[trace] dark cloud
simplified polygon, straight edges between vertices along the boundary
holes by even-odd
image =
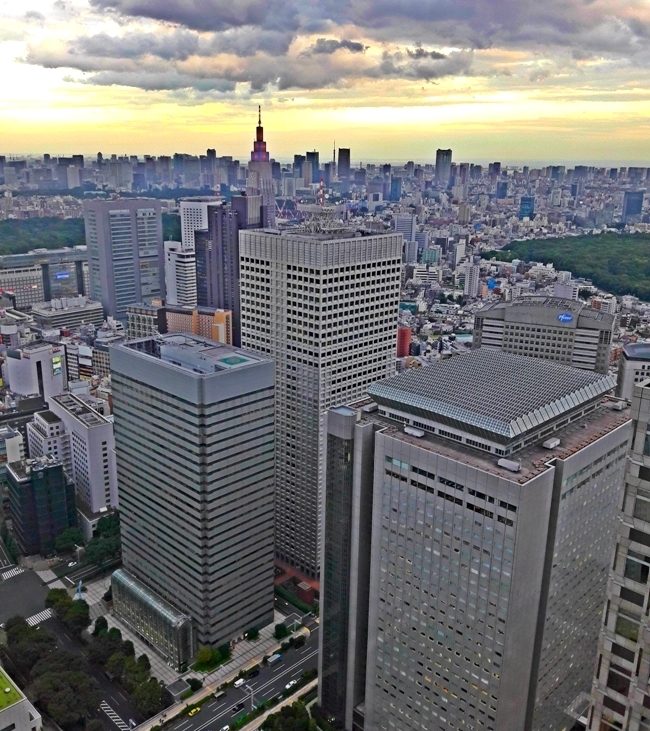
[[[103,10],[110,10],[126,16],[148,18],[163,21],[198,30],[216,31],[250,25],[262,28],[282,31],[299,29],[298,14],[295,3],[290,0],[224,0],[97,0],[90,0],[91,6]]]
[[[27,22],[41,22],[45,19],[44,15],[36,11],[29,11],[25,13],[24,18]]]
[[[407,54],[412,58],[420,59],[425,58],[429,58],[439,60],[447,58],[446,54],[444,54],[434,50],[426,50],[420,46],[412,50],[407,48]]]
[[[145,90],[158,91],[162,90],[173,91],[187,89],[193,89],[199,92],[216,92],[220,94],[225,94],[234,92],[236,84],[232,81],[221,79],[203,79],[181,74],[175,71],[161,71],[153,73],[146,73],[136,70],[125,72],[103,71],[93,75],[89,82],[98,85],[110,86],[115,85],[136,87]]]
[[[310,53],[321,54],[331,54],[342,49],[354,53],[362,53],[366,50],[366,46],[362,43],[345,39],[341,40],[322,38],[318,38],[316,42],[309,50]]]

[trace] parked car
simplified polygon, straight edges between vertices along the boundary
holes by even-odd
[[[198,706],[191,709],[188,714],[189,717],[192,717],[200,712],[201,709]]]
[[[295,679],[294,679],[290,681],[285,685],[285,690],[289,690],[295,686],[299,682]]]
[[[238,688],[244,685],[245,681],[245,679],[243,678],[239,678],[235,680],[234,685],[235,688]]]

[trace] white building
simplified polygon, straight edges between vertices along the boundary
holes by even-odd
[[[3,702],[0,706],[0,730],[5,731],[41,731],[42,725],[41,717],[38,712],[7,674],[0,666],[0,692],[4,695]]]
[[[220,199],[217,197],[193,197],[180,200],[179,209],[181,220],[181,241],[184,248],[193,249],[195,242],[194,233],[198,230],[207,230],[208,226],[208,205],[217,203]]]
[[[3,376],[10,389],[16,394],[27,396],[41,395],[45,400],[64,391],[65,385],[64,350],[62,346],[57,345],[46,342],[34,342],[15,350],[8,350],[6,359],[3,365]]]
[[[646,342],[639,343],[631,343],[624,346],[622,355],[619,362],[618,380],[617,389],[617,395],[622,398],[631,402],[635,386],[650,378],[650,343]]]
[[[26,425],[29,453],[31,459],[51,455],[57,460],[61,462],[68,478],[72,480],[72,465],[70,451],[70,439],[63,422],[54,412],[48,410],[35,413],[33,420]]]
[[[472,264],[467,264],[465,267],[465,273],[464,286],[463,290],[464,294],[470,298],[477,298],[478,293],[480,274],[480,266]]]
[[[313,222],[308,233],[307,229],[290,232],[259,230],[240,231],[241,346],[270,356],[276,364],[276,555],[309,576],[319,575],[324,479],[325,410],[363,395],[369,384],[395,372],[396,340],[403,235],[395,233],[355,236],[354,231],[343,227],[328,229]]]
[[[166,302],[171,305],[180,305],[196,307],[197,301],[196,258],[194,247],[189,248],[177,241],[164,241],[164,265],[166,296]]]

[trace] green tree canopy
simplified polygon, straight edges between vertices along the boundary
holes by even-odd
[[[78,528],[70,527],[61,532],[55,539],[55,548],[58,553],[69,553],[78,545],[83,545],[83,537],[82,533]]]

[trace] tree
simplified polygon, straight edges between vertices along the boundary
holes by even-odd
[[[61,532],[55,539],[55,548],[58,553],[69,553],[74,549],[76,545],[83,545],[83,536],[81,531],[75,527],[70,527]]]
[[[125,656],[129,656],[131,657],[135,656],[135,649],[133,643],[129,640],[125,640],[122,644],[121,651]]]
[[[101,721],[97,719],[92,719],[86,723],[85,730],[83,731],[104,731],[104,727]]]
[[[257,640],[259,637],[259,630],[255,627],[250,628],[246,633],[246,639],[253,641],[253,640]]]
[[[289,631],[285,625],[281,623],[275,625],[274,635],[275,639],[279,640],[283,639],[289,635]]]
[[[63,618],[64,623],[68,626],[71,631],[80,635],[83,630],[90,626],[91,622],[88,604],[83,600],[73,600],[71,605],[67,610]]]
[[[47,631],[28,626],[23,617],[15,617],[7,620],[6,627],[8,649],[11,656],[20,672],[25,675],[29,675],[38,661],[48,656],[54,650],[56,643],[53,637]]]
[[[51,718],[65,729],[70,728],[83,721],[95,711],[100,698],[94,680],[83,671],[75,670],[69,670],[62,672],[48,672],[38,677],[32,685],[30,693],[38,704],[42,706]]]
[[[137,664],[138,668],[144,672],[150,673],[151,667],[150,660],[146,654],[141,654],[137,659]]]
[[[143,716],[147,718],[152,716],[164,708],[163,699],[164,689],[155,678],[150,678],[149,680],[138,685],[132,693],[132,698],[138,712]]]
[[[99,616],[95,622],[93,632],[93,636],[98,636],[108,631],[108,624],[106,618],[103,616]]]
[[[66,651],[55,649],[49,654],[38,661],[31,670],[31,677],[35,678],[48,673],[59,673],[66,672],[79,665],[79,658],[71,653]]]
[[[213,648],[204,645],[199,647],[196,655],[195,662],[200,665],[207,665],[211,663],[213,658]]]
[[[46,607],[53,608],[58,617],[61,618],[69,608],[73,602],[73,601],[66,589],[60,588],[55,588],[49,590],[45,600]]]
[[[109,674],[118,679],[122,678],[125,668],[126,656],[120,652],[116,652],[108,658],[105,665],[105,669]]]

